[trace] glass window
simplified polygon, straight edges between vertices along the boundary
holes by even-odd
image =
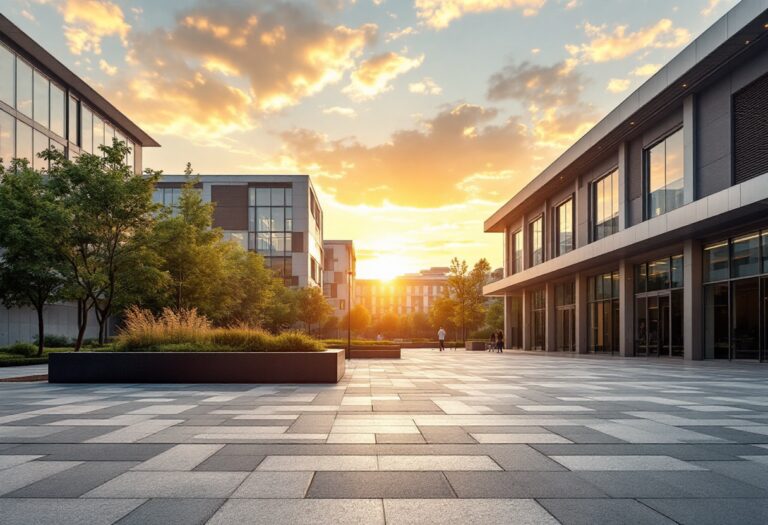
[[[704,281],[709,282],[723,280],[729,278],[729,249],[727,240],[723,242],[704,247]]]
[[[293,231],[292,212],[292,208],[290,207],[286,207],[285,210],[285,229],[288,233]]]
[[[93,153],[98,155],[102,155],[100,147],[104,145],[104,121],[94,113],[93,118]]]
[[[0,159],[5,166],[9,165],[15,155],[15,119],[7,113],[0,111]]]
[[[88,153],[94,153],[93,144],[93,113],[86,107],[81,105],[81,146],[84,151]]]
[[[531,258],[530,256],[531,263],[531,267],[544,262],[543,243],[543,218],[540,217],[529,224],[529,228],[531,244]]]
[[[592,234],[593,240],[598,240],[618,232],[619,203],[618,194],[618,169],[614,171],[598,180],[592,184],[591,198],[592,218]]]
[[[271,204],[270,193],[270,188],[256,188],[256,206],[268,206]]]
[[[648,263],[648,291],[655,291],[668,289],[670,281],[670,260],[667,258]]]
[[[647,195],[647,218],[655,217],[679,207],[683,205],[684,173],[684,149],[682,128],[645,152]]]
[[[33,136],[33,143],[34,153],[32,161],[33,167],[36,169],[48,168],[48,164],[46,160],[40,158],[39,154],[49,148],[49,138],[44,134],[36,130],[35,129]]]
[[[556,232],[557,236],[556,243],[556,253],[558,256],[570,252],[574,246],[573,223],[573,199],[569,199],[556,208]]]
[[[760,270],[760,234],[756,232],[754,233],[731,240],[731,277],[742,277],[759,274]]]
[[[257,224],[256,231],[265,231],[267,232],[271,230],[271,219],[270,208],[260,207],[256,209],[256,218]]]
[[[105,145],[111,147],[113,144],[113,140],[115,137],[115,128],[111,125],[109,123],[105,123]]]
[[[68,126],[68,138],[70,142],[78,145],[80,144],[79,137],[78,108],[79,102],[74,98],[69,96],[68,119],[69,119]]]
[[[126,163],[132,170],[136,171],[135,162],[135,152],[136,146],[131,140],[126,140],[126,145],[129,149],[127,154]]]
[[[31,118],[32,116],[32,67],[19,58],[16,65],[17,70],[16,79],[16,109],[23,114]]]
[[[729,287],[727,283],[708,285],[704,289],[704,323],[705,357],[709,359],[728,359],[730,354],[729,345]]]
[[[15,107],[14,87],[15,85],[15,55],[3,45],[0,45],[0,99],[11,107]]]
[[[16,122],[16,157],[29,159],[30,165],[33,163],[33,151],[32,128],[26,124],[18,120]]]
[[[271,231],[285,231],[285,224],[284,207],[274,207],[270,210],[272,211],[271,222]]]
[[[292,204],[292,187],[290,188],[286,188],[285,191],[285,202],[286,206],[291,206]]]
[[[762,234],[762,273],[768,273],[768,231],[764,231]]]
[[[284,206],[284,192],[285,194],[284,188],[271,188],[271,206]]]
[[[50,130],[61,137],[65,137],[65,96],[64,91],[52,82],[50,85]]]
[[[520,273],[523,269],[523,258],[524,254],[523,241],[523,233],[521,229],[513,234],[512,241],[513,239],[512,253],[513,257],[512,268],[512,273]]]
[[[635,279],[634,288],[636,293],[641,293],[646,292],[647,288],[647,264],[643,263],[635,266]]]
[[[671,277],[671,288],[682,288],[684,281],[684,270],[683,266],[684,260],[682,255],[672,256]]]
[[[33,72],[34,84],[34,120],[41,125],[47,128],[49,127],[49,119],[50,115],[49,110],[49,94],[50,82],[46,77],[36,70]]]

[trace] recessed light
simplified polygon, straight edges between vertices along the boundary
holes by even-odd
[[[684,88],[687,88],[688,86],[688,85],[684,83],[683,85],[682,83],[682,87]]]
[[[768,29],[768,23],[766,23],[765,25],[764,23],[764,28]]]
[[[746,40],[745,42],[745,46],[746,45],[750,44],[750,40]]]
[[[633,121],[632,120],[629,124],[633,126],[634,124],[635,126],[635,122]]]

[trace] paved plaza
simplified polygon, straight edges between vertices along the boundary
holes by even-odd
[[[0,523],[185,524],[193,523],[318,524],[503,523],[768,524],[768,365],[557,357],[538,354],[405,350],[401,361],[365,360],[352,361],[339,385],[52,385],[41,383],[0,383]]]

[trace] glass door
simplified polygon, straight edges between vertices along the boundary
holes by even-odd
[[[731,342],[732,350],[731,354],[733,359],[759,359],[760,355],[760,296],[759,279],[751,278],[732,281],[731,332]]]
[[[658,296],[659,320],[659,341],[657,355],[663,357],[669,357],[671,348],[670,341],[670,331],[671,317],[670,298],[669,294],[664,294]]]
[[[659,320],[660,316],[659,311],[658,296],[651,296],[647,298],[647,319],[648,325],[647,348],[647,356],[658,356],[659,338]]]
[[[558,351],[562,351],[571,352],[575,351],[575,307],[563,307],[557,309],[557,347]]]
[[[768,361],[768,277],[761,278],[762,292],[761,310],[762,326],[763,327],[762,334],[762,340],[760,356],[760,361],[763,362]]]

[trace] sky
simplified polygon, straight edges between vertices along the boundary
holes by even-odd
[[[144,151],[144,166],[180,174],[188,161],[199,174],[305,173],[311,176],[325,214],[324,238],[355,240],[360,278],[385,278],[434,266],[447,266],[454,255],[471,263],[484,256],[494,268],[502,265],[502,234],[483,233],[483,221],[599,120],[737,2],[732,0],[179,0],[0,0],[0,11],[93,86],[163,146]]]

